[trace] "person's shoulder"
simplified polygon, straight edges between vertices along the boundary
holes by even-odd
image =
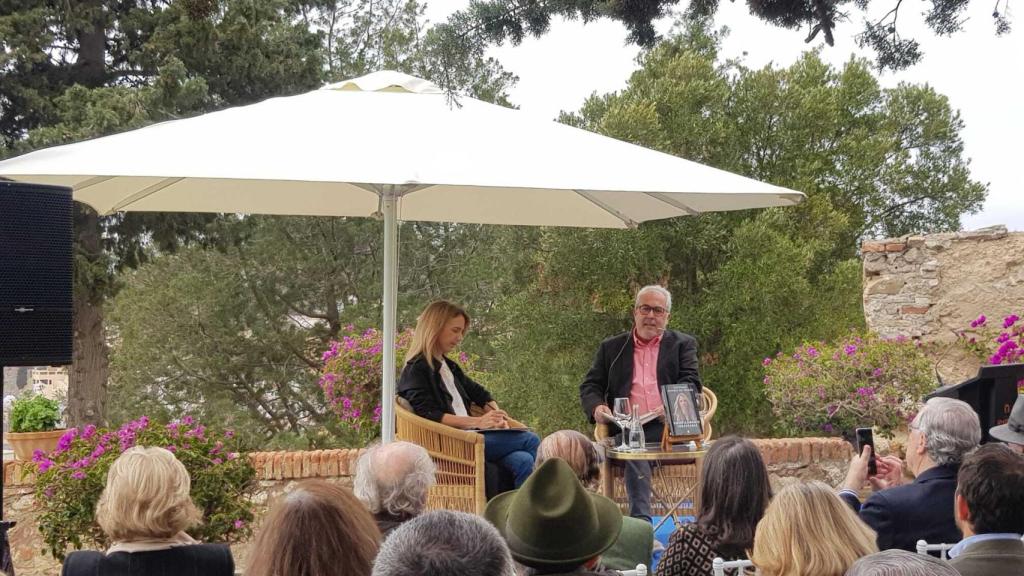
[[[664,332],[662,336],[663,340],[666,339],[677,342],[684,343],[696,343],[696,338],[689,334],[676,330],[671,330],[669,329]]]

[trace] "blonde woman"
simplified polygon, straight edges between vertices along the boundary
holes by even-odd
[[[785,487],[773,498],[756,529],[751,560],[762,576],[843,576],[858,558],[877,552],[876,535],[828,486],[820,482],[799,482]]]
[[[465,309],[443,300],[430,303],[419,316],[414,335],[398,385],[397,393],[408,401],[417,415],[456,428],[486,431],[506,429],[500,433],[485,433],[485,459],[511,471],[516,489],[521,486],[533,469],[539,438],[528,430],[510,430],[508,413],[500,409],[488,391],[466,375],[458,364],[446,356],[462,341],[471,321]],[[475,417],[469,413],[472,403],[482,408],[483,414]]]
[[[127,450],[115,460],[108,472],[106,485],[97,505],[96,520],[113,545],[104,553],[89,551],[74,552],[67,556],[62,569],[62,576],[144,576],[152,574],[174,574],[184,576],[233,576],[234,565],[230,550],[224,545],[200,544],[183,531],[200,522],[202,516],[190,498],[190,478],[186,469],[171,452],[163,448],[135,446]]]

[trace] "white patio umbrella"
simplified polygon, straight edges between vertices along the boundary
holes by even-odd
[[[384,342],[394,342],[396,317],[397,221],[408,220],[547,226],[630,228],[641,222],[705,212],[794,205],[803,200],[803,194],[471,98],[462,98],[455,105],[434,83],[387,70],[290,97],[283,97],[78,143],[45,149],[0,162],[0,175],[18,181],[71,186],[74,198],[105,214],[121,211],[207,212],[333,216],[384,217]],[[384,346],[382,434],[390,442],[394,432],[395,356],[393,346]]]

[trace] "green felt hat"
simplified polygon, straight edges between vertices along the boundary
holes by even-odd
[[[535,568],[558,567],[576,567],[607,550],[618,538],[622,525],[622,513],[610,498],[587,492],[569,465],[561,459],[553,458],[545,461],[524,483],[520,489],[500,494],[489,502],[484,511],[484,517],[496,527],[508,544],[514,559],[521,564]]]
[[[990,428],[989,433],[992,437],[1003,442],[1017,444],[1024,444],[1024,394],[1019,394],[1012,408],[1011,413],[1006,424],[1001,425]]]

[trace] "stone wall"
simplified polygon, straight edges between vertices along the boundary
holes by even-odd
[[[346,486],[352,486],[351,475],[360,450],[327,450],[311,452],[269,452],[249,454],[256,471],[259,486],[254,497],[257,507],[257,524],[271,503],[294,487],[296,481],[306,478],[320,478]],[[760,449],[771,474],[771,481],[774,488],[799,479],[823,481],[837,486],[843,479],[852,450],[849,444],[839,438],[803,438],[754,440]],[[42,543],[35,522],[34,499],[34,480],[31,474],[25,474],[22,462],[4,462],[3,517],[18,523],[9,535],[15,567],[19,576],[39,576],[60,574],[60,565],[51,556],[41,553]],[[237,569],[244,567],[249,543],[243,543],[232,546]]]
[[[952,383],[974,375],[980,364],[978,359],[952,346],[944,346],[956,342],[956,331],[965,328],[981,313],[993,319],[1024,310],[1024,232],[1008,233],[1003,225],[973,231],[904,237],[864,243],[862,247],[864,282],[864,311],[869,328],[887,337],[903,336],[938,345],[935,360],[945,383]]]

